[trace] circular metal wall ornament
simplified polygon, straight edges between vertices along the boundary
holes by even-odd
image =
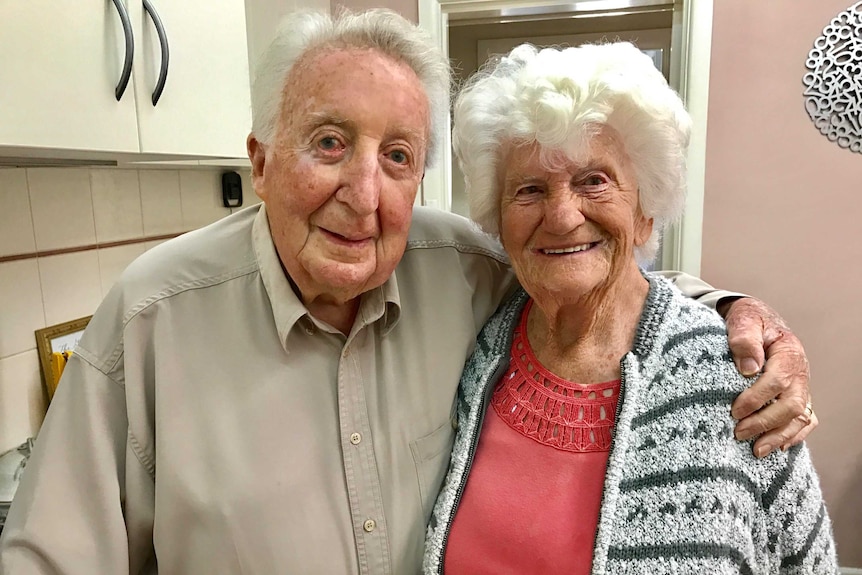
[[[806,67],[810,70],[803,76],[805,104],[806,111],[817,128],[831,141],[854,152],[862,153],[862,0],[837,15],[825,28],[821,36],[816,39],[806,61]]]

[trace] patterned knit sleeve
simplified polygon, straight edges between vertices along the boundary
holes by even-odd
[[[837,561],[831,524],[822,496],[818,477],[811,461],[809,450],[802,444],[790,449],[784,466],[774,477],[763,495],[763,507],[768,515],[769,535],[769,552],[780,560],[779,574],[784,575],[834,575],[838,573]]]

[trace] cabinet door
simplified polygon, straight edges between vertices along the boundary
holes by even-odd
[[[246,157],[245,141],[251,127],[249,72],[244,0],[149,0],[163,25],[169,52],[168,72],[162,94],[156,105],[152,105],[152,95],[158,79],[161,61],[161,49],[156,26],[144,9],[142,0],[127,0],[140,46],[140,56],[136,55],[134,71],[141,153],[227,157]]]
[[[0,2],[0,153],[14,154],[16,149],[39,148],[126,152],[138,152],[137,122],[132,81],[119,103],[114,92],[124,64],[125,39],[120,17],[111,0],[43,0],[5,1]]]

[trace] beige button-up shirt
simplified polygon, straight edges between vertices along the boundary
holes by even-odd
[[[455,428],[453,402],[461,371],[479,330],[515,281],[498,246],[457,216],[417,208],[405,255],[389,281],[364,295],[354,327],[347,336],[310,316],[292,290],[275,251],[264,208],[253,207],[155,248],[132,264],[98,309],[62,379],[0,539],[0,571],[5,575],[52,573],[92,575],[139,574],[412,574],[420,570],[425,527],[447,467]]]

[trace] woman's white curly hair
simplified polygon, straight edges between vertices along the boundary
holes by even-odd
[[[537,143],[541,146],[543,159],[564,154],[574,160],[586,142],[605,125],[615,130],[632,164],[639,189],[640,206],[645,216],[654,219],[653,232],[647,243],[634,251],[639,262],[647,263],[655,259],[664,227],[680,217],[684,209],[686,186],[686,154],[691,128],[691,120],[680,98],[653,64],[651,59],[631,44],[619,42],[561,49],[555,48],[538,49],[526,43],[487,65],[469,80],[458,96],[454,109],[453,146],[466,181],[471,217],[485,232],[499,235],[501,190],[500,165],[503,147],[509,143],[519,145]]]

